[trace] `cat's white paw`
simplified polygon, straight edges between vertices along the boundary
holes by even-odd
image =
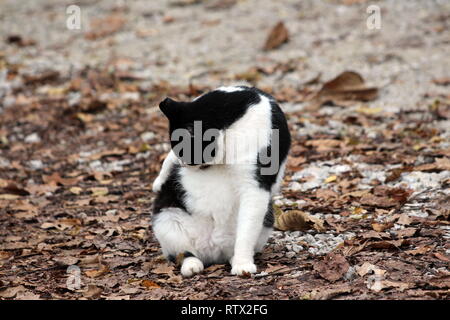
[[[202,261],[195,257],[188,257],[183,260],[182,268],[181,266],[181,272],[184,277],[190,277],[194,275],[203,271],[204,267]]]
[[[154,181],[152,185],[152,190],[155,194],[156,193],[160,191],[161,191],[162,186],[163,182],[161,177],[159,175]]]
[[[245,262],[247,263],[234,263],[232,266],[231,274],[241,276],[247,274],[251,274],[256,273],[257,269],[256,265],[254,263],[250,262]]]

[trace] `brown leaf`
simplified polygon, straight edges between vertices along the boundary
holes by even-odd
[[[382,291],[384,289],[396,288],[400,290],[398,291],[403,291],[410,287],[410,284],[401,282],[396,282],[388,280],[378,280],[374,279],[376,280],[370,281],[368,283],[368,288],[373,291],[378,292]]]
[[[320,232],[324,232],[325,230],[323,223],[323,220],[312,216],[305,212],[298,210],[289,210],[291,211],[281,212],[275,213],[275,228],[282,231],[302,231],[309,230],[313,228]]]
[[[124,27],[126,20],[119,14],[114,13],[104,18],[96,18],[91,21],[91,31],[85,34],[85,38],[90,40],[94,40],[108,36],[119,31]]]
[[[81,178],[82,177],[72,178],[62,178],[58,172],[55,172],[51,175],[43,175],[42,177],[43,181],[47,184],[56,186],[57,185],[72,185],[78,182]]]
[[[87,290],[84,292],[83,293],[84,297],[89,298],[98,298],[101,294],[103,290],[103,289],[97,286],[90,284],[89,283]]]
[[[374,87],[365,87],[364,80],[360,74],[352,71],[345,71],[333,79],[325,83],[323,86],[313,99],[313,108],[316,108],[327,102],[332,102],[335,104],[341,104],[342,102],[355,101],[370,101],[376,99],[378,96],[378,89]]]
[[[330,253],[321,260],[315,263],[314,264],[314,270],[323,278],[331,282],[337,281],[343,277],[348,270],[350,266],[344,256],[339,254],[334,253]]]
[[[359,200],[360,204],[365,205],[377,207],[386,208],[393,207],[397,205],[397,202],[392,199],[388,197],[382,197],[376,196],[372,194],[365,194]]]
[[[319,189],[317,190],[316,191],[316,196],[317,198],[326,200],[338,198],[338,194],[332,190],[328,189]]]
[[[411,224],[413,220],[410,216],[405,213],[403,213],[403,215],[402,213],[397,221],[397,223],[403,225],[407,225]]]
[[[213,10],[228,9],[234,6],[237,2],[237,0],[217,0],[205,6],[207,7],[204,7],[209,10]]]
[[[311,294],[311,298],[315,300],[329,300],[341,295],[346,294],[353,292],[353,288],[350,285],[346,284],[340,284],[336,287],[317,290],[313,290]]]
[[[402,246],[410,244],[408,243],[410,242],[404,239],[400,239],[402,240],[383,241],[379,241],[373,242],[368,244],[368,248],[369,247],[377,249],[397,249]]]
[[[445,77],[443,78],[437,78],[432,80],[434,84],[445,86],[450,85],[450,77]]]
[[[283,22],[279,22],[271,31],[269,34],[263,49],[266,51],[274,49],[289,41],[289,33]]]
[[[268,266],[264,271],[264,272],[271,273],[282,273],[290,270],[292,269],[284,265],[274,265],[268,264]]]
[[[11,195],[26,196],[30,195],[30,192],[29,192],[25,189],[19,187],[15,184],[11,183],[6,186],[2,188],[0,188],[0,193],[11,194]]]
[[[417,255],[422,255],[434,249],[435,246],[433,245],[429,246],[421,246],[415,249],[411,250],[404,251],[407,253],[407,254],[416,256]]]
[[[442,261],[449,262],[450,262],[450,258],[449,258],[443,254],[442,254],[438,252],[437,252],[433,254],[435,257]]]
[[[374,230],[378,232],[382,232],[388,229],[389,229],[394,226],[394,222],[393,224],[392,222],[384,224],[380,223],[374,222],[371,224],[373,229]]]
[[[161,263],[155,268],[151,270],[152,273],[159,274],[172,274],[174,270],[174,266],[172,266],[166,263]]]
[[[450,158],[446,157],[442,157],[444,158],[436,158],[434,163],[426,164],[421,165],[414,168],[415,171],[435,172],[446,171],[450,171]]]
[[[380,240],[384,238],[390,239],[390,235],[388,233],[382,232],[377,232],[373,230],[369,230],[371,231],[364,232],[362,235],[363,239],[380,239]]]
[[[371,264],[367,262],[365,262],[360,266],[356,266],[356,268],[355,268],[358,274],[362,277],[369,273],[373,273],[378,275],[382,275],[387,271],[382,269],[381,269],[375,265]]]
[[[14,298],[18,293],[22,291],[26,291],[26,288],[23,286],[21,285],[19,286],[7,288],[4,290],[0,291],[0,297],[5,298]]]
[[[160,286],[154,282],[150,280],[143,280],[141,283],[141,285],[148,289],[151,289],[160,288]]]
[[[396,230],[395,232],[398,238],[405,238],[414,236],[418,230],[419,229],[413,228],[404,228],[406,229]]]
[[[91,278],[96,278],[101,276],[109,272],[110,270],[108,266],[101,264],[103,265],[100,265],[99,269],[90,270],[86,271],[85,272],[86,275]]]

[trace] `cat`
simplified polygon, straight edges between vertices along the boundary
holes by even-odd
[[[254,87],[234,86],[219,88],[201,95],[190,102],[179,102],[167,98],[159,104],[160,110],[168,119],[172,148],[163,163],[159,174],[151,186],[156,194],[153,206],[152,229],[165,257],[172,261],[181,259],[181,273],[185,278],[201,272],[207,265],[230,262],[232,275],[247,275],[257,272],[253,254],[262,250],[272,232],[274,221],[272,206],[272,196],[278,192],[283,177],[291,140],[286,119],[280,107],[272,96]]]

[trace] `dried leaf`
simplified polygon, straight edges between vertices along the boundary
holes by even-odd
[[[90,192],[91,191],[93,196],[96,197],[106,196],[109,192],[109,191],[107,187],[92,187],[94,188],[90,188]]]
[[[159,274],[173,274],[174,268],[174,266],[172,266],[166,263],[161,263],[163,264],[160,264],[155,268],[151,270],[152,273]]]
[[[446,157],[442,158],[436,158],[434,163],[426,164],[421,165],[414,168],[415,171],[435,172],[446,171],[450,171],[450,158]]]
[[[97,18],[92,20],[90,26],[92,31],[86,33],[85,38],[90,40],[94,40],[108,36],[121,30],[124,26],[126,21],[122,15],[118,14],[112,14],[104,18]]]
[[[284,231],[302,231],[309,230],[313,228],[320,232],[324,232],[325,230],[323,223],[323,220],[312,216],[305,212],[297,210],[291,210],[281,213],[275,214],[275,228]]]
[[[92,278],[96,278],[101,276],[109,272],[110,270],[108,266],[101,264],[103,265],[100,265],[99,269],[89,270],[85,271],[85,273],[88,277]]]
[[[348,270],[350,266],[344,256],[339,254],[334,253],[330,253],[321,260],[315,263],[314,264],[314,270],[323,278],[331,282],[336,281],[340,279],[345,275]]]
[[[90,284],[89,283],[87,290],[83,292],[84,297],[89,298],[98,298],[101,294],[103,290],[103,289],[97,286]]]
[[[26,291],[26,289],[24,286],[20,285],[19,286],[7,288],[4,290],[0,291],[0,297],[5,298],[14,298],[18,293],[22,291]]]
[[[387,271],[380,268],[375,265],[371,264],[367,262],[365,262],[360,266],[356,266],[356,270],[358,274],[362,277],[369,273],[374,273],[378,275],[382,275]]]
[[[313,108],[316,108],[327,102],[332,102],[338,105],[343,102],[354,101],[370,101],[376,99],[378,95],[378,89],[373,87],[365,87],[364,80],[360,74],[352,71],[345,71],[333,79],[325,83],[313,99]]]
[[[148,289],[162,288],[159,285],[152,281],[148,280],[143,280],[141,283],[141,285]]]
[[[289,32],[285,26],[283,22],[279,22],[271,31],[269,34],[263,49],[266,51],[274,49],[279,47],[283,44],[289,41]]]

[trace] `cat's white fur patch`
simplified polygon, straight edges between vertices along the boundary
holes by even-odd
[[[230,92],[242,91],[245,89],[240,87],[234,86],[222,86],[216,89],[217,90],[219,91]]]

